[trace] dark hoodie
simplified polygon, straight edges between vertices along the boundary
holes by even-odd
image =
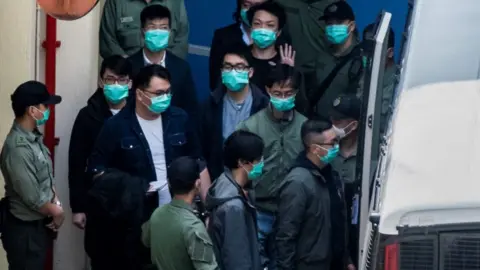
[[[71,208],[73,213],[85,213],[86,209],[86,205],[87,191],[90,185],[89,178],[86,177],[85,170],[87,164],[87,160],[92,151],[96,139],[105,121],[112,116],[111,112],[103,93],[103,89],[99,88],[89,99],[87,105],[79,111],[74,123],[70,140],[69,153],[69,170],[68,174],[69,180],[70,202]]]
[[[208,228],[209,233],[214,245],[214,249],[218,265],[223,270],[258,270],[262,269],[261,265],[257,238],[256,215],[256,211],[252,203],[251,194],[245,195],[242,189],[233,178],[230,170],[225,169],[225,171],[219,178],[214,181],[207,194],[206,203],[206,209],[211,212]]]
[[[306,157],[306,152],[301,152],[285,179],[285,183],[281,189],[279,197],[279,206],[277,216],[276,248],[277,252],[277,266],[279,270],[293,269],[302,270],[313,270],[346,269],[343,265],[346,261],[344,258],[346,238],[346,216],[341,184],[329,164],[321,170]]]

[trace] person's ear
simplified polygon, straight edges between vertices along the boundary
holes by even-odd
[[[201,186],[201,182],[200,178],[196,180],[195,183],[195,188],[198,190],[200,190]]]
[[[98,83],[98,87],[102,89],[104,88],[104,83],[102,78],[100,77],[99,76]]]
[[[277,38],[281,35],[282,31],[281,29],[277,31],[276,36]]]
[[[136,89],[136,91],[135,91],[137,99],[142,102],[144,98],[144,96],[140,89]]]
[[[271,95],[271,87],[265,86],[265,87],[267,94]]]
[[[249,71],[249,78],[252,78],[254,73],[254,68],[250,68]]]
[[[351,131],[353,131],[358,129],[359,122],[357,121],[356,121],[352,123],[351,126]]]
[[[355,28],[356,30],[356,25],[355,21],[351,21],[349,25],[349,31],[350,33],[354,32]]]
[[[129,80],[128,87],[130,90],[132,87],[132,80]]]

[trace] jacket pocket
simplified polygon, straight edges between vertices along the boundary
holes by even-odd
[[[121,45],[123,49],[130,49],[143,46],[142,45],[141,34],[141,30],[138,28],[131,28],[127,26],[126,27],[118,32],[118,37],[120,41]]]
[[[137,139],[133,137],[126,137],[121,139],[120,145],[123,150],[132,150],[136,149],[140,147],[140,145]]]

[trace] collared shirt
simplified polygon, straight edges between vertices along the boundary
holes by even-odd
[[[192,207],[185,202],[174,198],[170,203],[156,210],[152,215],[149,221],[142,226],[142,241],[146,246],[151,248],[151,259],[156,265],[157,269],[168,270],[214,270],[218,269],[214,254],[213,244],[206,230],[205,226],[201,221],[194,213]]]
[[[144,62],[146,66],[149,65],[156,64],[160,65],[164,67],[166,67],[166,61],[165,63],[166,57],[166,52],[164,52],[163,57],[159,63],[154,63],[149,60],[145,53],[145,51],[143,51]]]
[[[234,132],[237,125],[241,122],[245,120],[250,116],[253,100],[252,94],[249,88],[249,92],[245,99],[242,103],[237,103],[227,94],[224,95],[223,109],[222,130],[224,140]]]
[[[9,201],[11,213],[16,217],[24,221],[39,220],[46,217],[38,211],[42,206],[54,199],[53,187],[54,183],[52,163],[49,151],[42,141],[43,138],[39,131],[30,132],[26,131],[18,124],[14,123],[4,143],[0,157],[0,166],[5,182],[5,186],[6,196]]]
[[[243,23],[240,23],[240,28],[242,32],[242,38],[245,44],[247,45],[251,45],[252,43],[251,39],[246,29],[245,28]]]

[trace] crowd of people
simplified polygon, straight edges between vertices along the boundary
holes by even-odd
[[[85,247],[93,270],[123,269],[128,270],[156,269],[169,270],[207,269],[242,270],[262,269],[333,270],[356,269],[358,258],[359,184],[355,175],[356,158],[362,103],[362,82],[368,60],[362,48],[353,10],[346,1],[258,0],[238,0],[231,25],[215,30],[210,53],[210,97],[198,102],[190,65],[187,60],[189,25],[183,1],[157,0],[106,0],[100,30],[100,51],[103,61],[100,69],[98,88],[77,115],[71,135],[69,153],[69,196],[74,225],[85,231]],[[20,84],[11,97],[15,119],[0,156],[0,167],[5,180],[6,197],[0,201],[2,242],[6,252],[10,270],[39,270],[43,268],[51,241],[64,222],[65,216],[60,194],[56,192],[50,156],[38,128],[49,120],[49,107],[61,103],[61,97],[49,94],[45,85],[34,80]],[[394,35],[390,30],[382,98],[381,126],[383,131],[391,109],[396,68],[393,55]],[[373,24],[364,29],[363,39],[373,34],[376,28]]]

